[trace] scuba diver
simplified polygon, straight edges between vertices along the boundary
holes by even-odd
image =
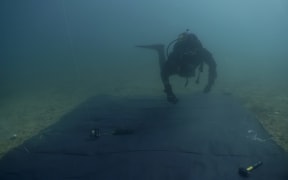
[[[200,41],[195,34],[191,33],[188,29],[179,35],[177,39],[172,41],[167,47],[166,52],[167,59],[166,61],[165,54],[164,44],[142,45],[136,46],[136,47],[152,49],[157,51],[159,58],[159,62],[161,74],[161,79],[163,83],[164,87],[164,92],[166,93],[168,101],[174,104],[178,102],[178,100],[173,91],[169,81],[169,77],[173,75],[178,75],[187,79],[185,85],[186,87],[188,83],[188,78],[195,77],[197,67],[199,71],[196,81],[197,85],[199,83],[200,73],[203,72],[203,64],[205,63],[209,66],[208,82],[203,91],[204,93],[208,93],[211,89],[217,76],[216,67],[216,63],[211,53],[206,49],[202,45]],[[169,54],[169,48],[174,42],[173,51]]]

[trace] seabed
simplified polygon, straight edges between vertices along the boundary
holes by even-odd
[[[104,94],[116,96],[132,97],[141,95],[154,96],[161,96],[165,98],[162,89],[161,84],[147,86],[147,84],[138,84],[132,85],[128,82],[124,83],[120,83],[117,85],[98,86],[90,87],[78,85],[74,87],[64,88],[53,88],[38,92],[32,92],[21,93],[16,96],[6,98],[0,105],[0,159],[8,151],[18,146],[28,139],[35,135],[44,129],[58,121],[61,117],[86,100],[91,97]],[[217,85],[213,90],[212,94],[222,94],[240,99],[244,107],[254,114],[271,136],[267,140],[273,140],[279,144],[284,150],[288,152],[288,93],[288,87],[278,88],[269,87],[264,87],[253,85],[249,86],[231,85]],[[201,89],[192,83],[186,88],[178,88],[178,86],[184,86],[181,82],[175,85],[175,93],[180,94],[199,93]]]

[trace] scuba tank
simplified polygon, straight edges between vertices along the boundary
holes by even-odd
[[[166,50],[166,55],[168,58],[169,54],[169,50],[171,45],[174,44],[182,42],[188,40],[190,37],[191,39],[192,32],[191,34],[189,29],[186,29],[186,31],[178,35],[177,39],[174,40],[169,43]],[[196,81],[194,82],[197,84],[201,83],[200,82],[200,73],[203,72],[203,66],[204,64],[202,60],[199,66],[199,69]],[[189,77],[187,76],[186,78],[185,87],[188,85],[188,81]]]
[[[170,46],[176,42],[180,42],[186,40],[190,34],[189,31],[191,30],[187,29],[186,30],[186,31],[178,35],[178,38],[170,42],[167,47],[166,52],[167,58],[169,54],[169,52]]]

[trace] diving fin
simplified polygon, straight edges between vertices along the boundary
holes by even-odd
[[[164,45],[162,44],[154,44],[150,45],[136,45],[136,47],[149,49],[153,49],[157,51],[161,51],[164,50]]]
[[[166,60],[165,56],[165,52],[164,51],[165,45],[163,44],[154,44],[150,45],[136,45],[136,47],[149,49],[156,50],[158,55],[158,58],[161,71],[163,67]]]

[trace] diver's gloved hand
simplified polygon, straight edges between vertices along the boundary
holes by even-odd
[[[212,86],[208,85],[204,88],[203,93],[209,93],[211,91],[211,87]]]
[[[168,102],[175,104],[179,101],[178,100],[176,96],[172,93],[167,93],[167,98]]]

